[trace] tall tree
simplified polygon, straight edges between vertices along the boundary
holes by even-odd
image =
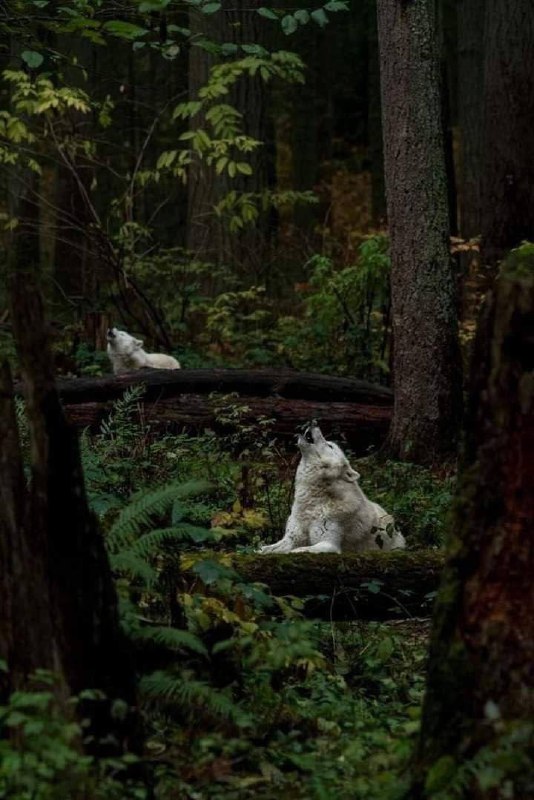
[[[207,165],[205,161],[197,161],[191,166],[188,179],[187,248],[200,260],[236,265],[245,275],[258,276],[264,269],[266,237],[265,218],[254,226],[249,226],[235,233],[229,231],[224,219],[215,213],[215,206],[231,191],[261,193],[268,185],[268,172],[264,148],[258,148],[248,157],[253,171],[250,176],[239,175],[230,181],[227,176],[218,175],[214,166]],[[199,91],[207,82],[211,68],[219,59],[213,52],[217,45],[230,44],[237,48],[243,45],[261,45],[264,40],[264,22],[256,11],[262,5],[258,0],[247,2],[239,0],[229,9],[224,9],[215,14],[202,14],[196,9],[190,10],[190,27],[197,40],[190,48],[189,69],[189,94],[191,99],[196,99]],[[266,93],[265,84],[258,74],[254,77],[242,77],[232,87],[227,101],[242,115],[245,134],[263,143],[266,139]],[[202,125],[196,115],[192,121],[193,130]],[[207,38],[211,44],[207,50],[201,45]]]
[[[448,557],[436,605],[418,758],[419,784],[426,782],[428,793],[459,778],[470,779],[477,771],[465,769],[465,761],[494,768],[474,792],[465,779],[466,797],[489,798],[533,796],[532,773],[524,765],[521,744],[528,746],[534,712],[534,686],[532,668],[534,656],[534,595],[531,588],[534,565],[532,526],[534,507],[534,249],[531,244],[511,254],[480,319],[472,361],[470,396],[466,417],[466,439],[462,473],[448,548]],[[516,786],[505,794],[498,793],[492,780],[505,780],[506,763],[517,776],[508,777]],[[507,748],[512,750],[516,762],[497,756]]]
[[[483,52],[484,0],[467,0],[457,4],[458,72],[458,118],[460,130],[460,189],[459,193],[460,209],[460,231],[463,237],[467,239],[480,235],[480,195],[482,124]]]
[[[6,661],[9,671],[6,689],[23,687],[29,675],[40,667],[54,671],[62,680],[64,694],[77,693],[86,688],[100,688],[111,698],[133,699],[133,675],[124,650],[118,623],[117,600],[101,533],[86,500],[76,432],[67,425],[54,382],[51,351],[48,344],[41,295],[37,288],[38,260],[38,238],[34,228],[29,235],[22,225],[11,232],[7,281],[10,291],[10,314],[23,382],[30,451],[30,481],[26,484],[14,408],[13,389],[8,365],[3,365],[0,378],[0,487],[0,555],[3,580],[0,589],[0,657]],[[10,183],[11,216],[26,220],[35,208],[30,181],[17,169]]]
[[[430,464],[455,453],[461,410],[461,373],[457,326],[456,294],[449,248],[449,224],[434,9],[432,0],[379,0],[377,7],[380,56],[385,171],[392,266],[391,282],[394,347],[394,412],[389,441],[390,450],[401,458]]]
[[[484,103],[482,124],[483,138],[482,203],[481,213],[482,259],[487,266],[494,267],[509,249],[516,246],[522,241],[534,239],[534,138],[532,131],[534,116],[534,15],[531,0],[518,0],[512,4],[505,0],[487,0],[485,5],[484,40]]]

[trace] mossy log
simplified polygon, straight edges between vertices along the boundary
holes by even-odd
[[[330,620],[383,620],[430,616],[443,562],[442,554],[435,551],[404,551],[392,553],[373,552],[362,554],[335,555],[331,554],[241,554],[232,556],[232,566],[245,580],[266,584],[275,596],[291,595],[304,599],[304,612],[307,617]],[[193,589],[197,578],[193,572],[186,572],[183,577],[187,590]]]
[[[114,400],[118,399],[128,387],[142,385],[144,389],[142,408],[143,420],[158,430],[194,432],[210,428],[220,433],[232,432],[239,427],[256,431],[258,419],[269,420],[268,430],[281,439],[293,438],[297,428],[313,419],[320,421],[325,433],[337,437],[342,433],[346,442],[359,453],[365,453],[369,447],[381,444],[387,433],[391,415],[392,395],[389,389],[363,381],[288,370],[252,370],[207,369],[203,370],[143,370],[126,375],[91,378],[62,379],[59,383],[59,391],[69,422],[80,428],[96,429],[109,411]]]

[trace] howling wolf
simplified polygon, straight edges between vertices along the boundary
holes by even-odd
[[[401,533],[395,529],[393,517],[377,504],[369,500],[358,484],[360,474],[352,469],[341,448],[334,443],[326,440],[317,426],[313,425],[298,441],[301,457],[296,474],[294,501],[283,538],[276,543],[261,547],[260,553],[318,552],[326,553],[359,552],[369,550],[390,550],[405,548],[405,540]]]

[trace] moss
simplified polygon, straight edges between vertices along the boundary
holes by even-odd
[[[500,275],[510,279],[534,279],[534,243],[524,242],[517,248],[513,249],[502,263],[501,268]]]

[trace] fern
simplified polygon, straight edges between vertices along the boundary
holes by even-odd
[[[158,626],[156,627],[144,627],[137,631],[134,638],[140,641],[152,641],[173,651],[177,651],[188,650],[208,658],[208,651],[200,639],[194,634],[185,630],[181,630],[169,627]]]
[[[158,577],[158,573],[147,560],[140,556],[130,550],[123,550],[117,553],[110,554],[109,559],[111,568],[114,572],[125,573],[131,577],[140,579],[145,585],[148,588],[154,584]]]
[[[158,552],[162,546],[179,542],[188,542],[192,541],[196,543],[210,541],[212,541],[218,538],[218,534],[212,530],[186,523],[181,523],[180,525],[168,528],[156,529],[142,535],[131,547],[131,552],[144,558],[148,557]]]
[[[214,689],[204,682],[191,679],[186,673],[172,673],[168,671],[157,671],[141,679],[140,686],[141,690],[149,700],[158,704],[177,706],[183,711],[193,714],[201,713],[207,716],[230,721],[240,727],[247,727],[251,725],[251,719],[232,699],[222,692]]]
[[[150,526],[154,517],[162,515],[170,510],[178,500],[183,500],[199,494],[208,492],[212,485],[202,479],[185,483],[172,484],[147,492],[143,492],[136,495],[125,509],[120,514],[110,530],[107,541],[110,551],[115,552],[131,543],[140,536],[143,529]]]

